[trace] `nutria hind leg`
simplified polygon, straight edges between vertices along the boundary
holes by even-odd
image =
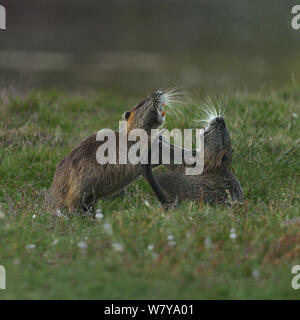
[[[84,203],[78,199],[75,201],[71,203],[73,204],[69,204],[68,209],[70,215],[75,216],[95,216],[95,204],[92,202],[87,203],[87,202]]]
[[[67,205],[68,210],[70,215],[79,216],[95,216],[95,212],[96,200],[94,196],[92,195],[89,195],[85,196],[68,198]]]
[[[81,197],[78,195],[74,196],[74,194],[71,195],[73,196],[68,196],[66,201],[66,205],[68,209],[70,215],[74,215],[75,216],[79,215],[83,212],[85,211],[82,204],[82,197]]]

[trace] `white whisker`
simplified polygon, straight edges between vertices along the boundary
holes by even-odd
[[[177,85],[177,86],[163,90],[161,90],[163,94],[162,93],[161,99],[161,103],[165,103],[165,105],[166,109],[170,111],[171,114],[175,115],[181,111],[178,109],[178,105],[182,105],[186,103],[187,97],[187,93],[181,90],[180,89],[185,86],[183,85]]]
[[[201,119],[193,120],[193,123],[201,125],[201,124],[205,123],[209,125],[209,124],[214,118],[219,117],[224,117],[225,113],[225,109],[226,103],[224,103],[224,99],[220,96],[213,99],[211,96],[207,96],[202,106],[201,105],[201,110],[199,116],[197,116]]]

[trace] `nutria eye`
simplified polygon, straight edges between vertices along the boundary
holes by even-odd
[[[126,120],[128,120],[131,114],[131,112],[125,112],[125,116],[124,114]]]

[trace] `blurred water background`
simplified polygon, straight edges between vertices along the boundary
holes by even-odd
[[[67,90],[83,90],[93,88],[105,88],[132,95],[136,94],[140,95],[154,88],[184,84],[196,90],[203,91],[230,89],[255,91],[265,87],[279,87],[300,80],[300,30],[296,31],[291,28],[291,9],[295,1],[281,0],[109,0],[0,0],[0,4],[6,6],[7,16],[7,31],[0,31],[0,73],[1,85],[13,84],[33,87],[56,88]]]

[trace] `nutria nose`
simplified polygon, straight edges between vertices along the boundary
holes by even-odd
[[[214,119],[216,124],[219,129],[225,129],[226,127],[226,125],[223,117],[219,116]]]

